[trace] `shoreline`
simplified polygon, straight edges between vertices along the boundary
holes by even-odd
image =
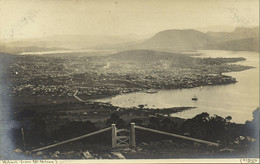
[[[215,84],[211,85],[204,85],[189,87],[174,87],[169,89],[163,88],[162,89],[158,88],[142,89],[144,90],[131,91],[122,93],[118,93],[107,95],[100,95],[88,96],[81,94],[76,96],[81,99],[85,102],[90,101],[98,102],[98,100],[113,98],[117,96],[128,94],[138,93],[155,94],[157,93],[148,93],[145,91],[149,90],[162,91],[178,90],[187,89],[192,89],[200,87],[216,86],[229,85],[234,84],[238,82],[239,81],[234,81],[230,83]],[[242,72],[240,71],[231,71],[234,72]],[[84,98],[89,99],[87,100],[83,100]],[[226,73],[230,73],[232,72],[228,72]]]

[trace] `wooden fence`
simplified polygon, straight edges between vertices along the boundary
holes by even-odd
[[[67,140],[54,144],[40,148],[32,150],[32,152],[40,151],[60,145],[78,140],[94,135],[110,130],[112,131],[112,148],[120,147],[125,146],[135,147],[136,145],[136,140],[135,129],[138,129],[152,132],[164,135],[166,135],[192,141],[210,145],[215,146],[219,146],[219,144],[217,143],[207,141],[199,139],[189,137],[171,133],[166,132],[148,128],[139,126],[136,126],[135,123],[131,123],[130,130],[126,129],[117,129],[115,124],[112,124],[111,127],[110,127],[97,131],[87,134],[71,139]],[[126,133],[124,134],[119,134],[121,133]]]
[[[185,136],[175,134],[161,131],[152,129],[139,126],[135,126],[135,128],[148,131],[161,134],[175,137],[183,139],[192,141],[201,143],[215,146],[219,146],[219,144],[217,143],[207,141],[193,138]]]
[[[102,129],[98,131],[97,131],[87,134],[71,139],[67,140],[54,144],[40,148],[32,150],[32,152],[39,151],[54,147],[60,145],[71,142],[78,140],[94,135],[110,130],[111,130],[111,127],[107,127],[109,128]]]

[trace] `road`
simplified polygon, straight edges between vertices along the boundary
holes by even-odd
[[[78,100],[82,102],[88,102],[83,100],[77,96],[78,90],[76,90],[73,96]]]

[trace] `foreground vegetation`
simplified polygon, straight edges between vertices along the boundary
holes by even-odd
[[[140,119],[133,119],[129,121],[123,120],[119,112],[113,112],[101,126],[90,121],[68,121],[58,124],[54,127],[49,127],[47,120],[52,120],[58,122],[62,120],[53,114],[39,114],[35,112],[29,111],[23,113],[21,124],[20,128],[14,129],[12,131],[17,148],[24,150],[25,155],[34,156],[39,156],[42,158],[86,158],[81,154],[86,151],[91,152],[93,158],[111,158],[111,152],[120,152],[126,158],[179,158],[202,157],[221,157],[228,156],[236,158],[250,156],[255,158],[256,154],[247,154],[253,150],[257,150],[256,146],[259,138],[257,128],[259,109],[254,111],[254,119],[243,124],[232,123],[232,116],[224,118],[216,115],[210,117],[208,113],[202,113],[190,119],[182,119],[159,115],[147,116]],[[220,147],[209,147],[202,144],[198,144],[180,139],[157,134],[140,130],[136,130],[136,137],[137,147],[133,149],[126,148],[116,149],[111,149],[111,132],[106,132],[74,142],[31,154],[31,150],[37,148],[41,147],[83,135],[109,126],[114,122],[118,128],[129,128],[130,122],[134,122],[138,125],[167,132],[173,133],[214,142],[219,143]],[[23,127],[25,141],[25,145],[23,145],[21,129]]]

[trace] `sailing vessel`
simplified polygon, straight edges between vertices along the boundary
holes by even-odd
[[[193,102],[194,101],[197,101],[198,99],[196,96],[196,95],[192,97]]]

